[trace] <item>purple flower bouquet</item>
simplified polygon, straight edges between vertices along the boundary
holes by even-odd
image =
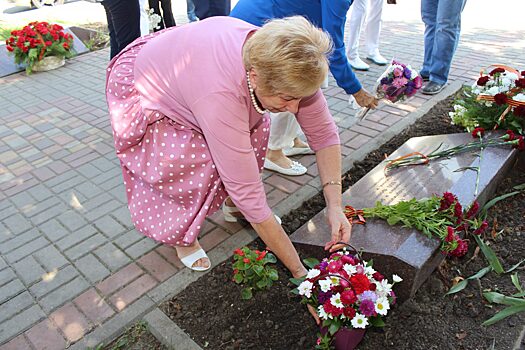
[[[410,65],[406,65],[395,60],[391,60],[393,61],[379,78],[375,89],[377,96],[377,98],[386,100],[392,103],[405,100],[405,99],[414,95],[422,86],[422,79],[416,70],[412,69]],[[359,119],[363,119],[369,110],[369,108],[365,108],[361,114]]]

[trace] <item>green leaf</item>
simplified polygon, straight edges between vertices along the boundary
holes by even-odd
[[[265,260],[269,263],[275,263],[277,262],[277,258],[272,253],[268,253],[265,257]]]
[[[372,326],[380,328],[385,326],[385,322],[383,321],[381,317],[377,316],[373,317],[370,317],[369,320]]]
[[[340,324],[334,320],[335,321],[331,323],[328,329],[329,333],[332,335],[333,335],[339,330],[340,326]]]
[[[518,298],[514,297],[509,297],[497,292],[487,292],[483,293],[483,295],[489,302],[499,304],[514,306],[525,305],[525,299]]]
[[[513,297],[525,297],[525,292],[521,292],[521,293],[512,294]]]
[[[525,183],[522,184],[518,185],[517,185],[512,188],[519,191],[525,191]]]
[[[481,211],[480,212],[480,217],[485,218],[487,214],[488,209],[489,209],[493,206],[500,201],[520,193],[522,191],[514,191],[494,198],[485,204]]]
[[[268,281],[266,279],[262,279],[258,281],[257,281],[256,285],[259,289],[263,289],[268,286]]]
[[[303,278],[289,278],[289,281],[294,285],[299,286],[305,279],[305,277],[301,277]]]
[[[492,270],[492,266],[488,266],[480,270],[475,274],[461,281],[452,287],[450,289],[445,295],[454,294],[462,290],[468,285],[468,281],[473,279],[477,279],[481,278],[486,274]]]
[[[278,274],[277,270],[273,269],[272,269],[268,271],[268,276],[271,280],[276,281],[278,280]]]
[[[445,295],[448,295],[456,293],[464,289],[468,284],[468,279],[467,281],[466,279],[461,281],[452,287],[450,289]]]
[[[242,275],[238,273],[239,274],[235,274],[234,277],[234,281],[238,284],[242,283],[243,279],[243,276]]]
[[[244,288],[241,293],[241,296],[243,300],[247,300],[251,299],[253,295],[252,294],[251,288]]]
[[[261,276],[262,273],[264,268],[262,266],[258,265],[254,265],[253,268],[254,272],[259,276]]]
[[[506,273],[509,273],[513,271],[517,268],[523,263],[525,262],[525,259],[512,266],[508,271],[507,269]]]
[[[389,216],[387,219],[387,223],[390,225],[394,225],[398,223],[401,219],[400,217],[396,216]]]
[[[517,313],[525,311],[525,305],[520,305],[518,306],[511,306],[504,309],[496,314],[491,318],[482,323],[483,326],[486,326],[494,324],[505,318]]]
[[[519,281],[518,275],[519,274],[515,273],[511,276],[511,280],[514,285],[519,292],[523,292],[523,290]]]
[[[303,259],[304,264],[309,268],[312,269],[318,264],[319,264],[319,260],[318,260],[314,258],[306,258],[308,259]]]
[[[478,235],[474,235],[474,237],[485,257],[496,273],[501,274],[505,272],[498,258],[494,252]]]

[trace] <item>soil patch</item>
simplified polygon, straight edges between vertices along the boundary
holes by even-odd
[[[161,309],[184,330],[203,348],[216,349],[314,349],[318,328],[306,309],[290,291],[294,287],[287,281],[292,275],[278,262],[279,281],[267,291],[256,293],[252,300],[245,301],[240,298],[242,287],[232,282],[231,260],[216,267],[209,273],[193,283],[177,296],[161,305]],[[473,280],[464,291],[452,296],[444,296],[455,276],[469,277],[488,264],[482,254],[474,254],[475,242],[471,242],[469,253],[462,259],[445,261],[422,286],[414,298],[394,308],[386,319],[386,328],[378,330],[370,329],[358,349],[510,349],[525,323],[523,315],[516,315],[489,327],[482,327],[481,323],[503,308],[499,306],[489,308],[480,293],[485,290],[497,291],[508,295],[516,292],[509,275],[501,276],[491,273],[485,276],[479,283]],[[525,256],[525,248],[522,241],[525,230],[525,194],[521,193],[498,204],[490,211],[489,220],[494,232],[502,231],[494,237],[487,237],[499,257],[504,267],[509,268]],[[390,154],[411,137],[449,133],[462,132],[460,128],[450,125],[448,114],[453,99],[449,98],[439,103],[413,125],[359,162],[349,171],[344,181],[345,188],[356,182],[384,159],[384,154]],[[319,194],[283,218],[284,227],[287,232],[292,233],[325,206],[323,196]],[[513,185],[525,183],[525,166],[516,167],[498,188],[497,195],[509,192]],[[262,249],[265,245],[258,239],[251,244],[252,248]],[[523,269],[517,269],[519,276],[523,278]],[[299,251],[302,258],[308,258]]]
[[[126,330],[123,334],[106,346],[101,348],[97,347],[96,350],[164,350],[169,349],[163,345],[149,332],[147,324],[144,322],[138,322]]]

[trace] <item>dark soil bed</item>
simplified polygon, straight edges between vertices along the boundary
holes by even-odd
[[[508,295],[516,292],[509,275],[499,276],[491,272],[478,283],[473,280],[465,290],[452,296],[444,296],[456,276],[469,277],[488,264],[481,253],[475,257],[474,250],[475,242],[471,242],[469,253],[462,259],[445,261],[422,286],[414,298],[393,308],[386,320],[387,326],[382,330],[369,330],[358,349],[511,349],[524,325],[524,315],[516,315],[489,327],[482,327],[481,323],[496,313],[501,307],[489,307],[480,294],[484,290],[498,291]],[[232,282],[232,261],[226,261],[192,284],[181,293],[161,306],[162,310],[194,339],[202,348],[217,349],[314,349],[318,328],[306,309],[290,291],[293,287],[288,281],[290,274],[282,265],[278,264],[279,280],[270,290],[256,293],[252,300],[245,301],[240,298],[242,287]],[[487,237],[505,267],[510,267],[525,257],[525,248],[522,241],[525,229],[525,194],[521,193],[498,204],[490,210],[489,221],[496,232],[503,230],[495,239]],[[355,165],[349,172],[344,182],[345,187],[353,184],[384,159],[384,154],[390,154],[411,137],[461,132],[462,130],[450,124],[448,114],[451,104],[451,98],[439,103],[415,124]],[[319,194],[283,218],[284,227],[287,232],[293,232],[324,207],[323,196]],[[508,193],[513,185],[525,183],[525,167],[515,168],[499,187],[496,194]],[[259,240],[255,240],[250,247],[262,249],[265,245]],[[517,269],[519,276],[523,278],[523,270]],[[300,252],[302,258],[308,258]]]
[[[167,350],[167,348],[158,341],[148,330],[148,325],[144,322],[138,322],[126,330],[123,334],[106,346],[99,346],[94,350]]]

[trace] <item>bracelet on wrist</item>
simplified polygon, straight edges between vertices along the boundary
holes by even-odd
[[[342,185],[341,181],[329,181],[325,183],[324,183],[322,187],[323,191],[325,187],[329,185],[333,185],[342,186]]]

